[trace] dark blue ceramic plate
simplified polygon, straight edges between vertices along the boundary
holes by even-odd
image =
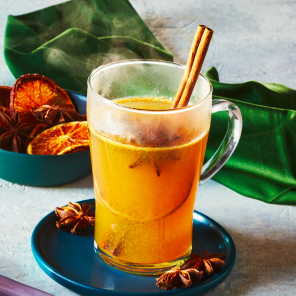
[[[51,212],[38,223],[33,232],[31,242],[33,255],[41,268],[45,273],[57,282],[71,290],[83,295],[147,295],[151,296],[162,295],[201,295],[211,290],[224,281],[231,271],[235,262],[236,252],[235,246],[231,237],[223,227],[210,218],[198,212],[194,212],[193,227],[193,252],[202,255],[203,251],[208,250],[212,253],[217,252],[226,254],[226,264],[221,272],[206,280],[202,281],[188,289],[177,289],[168,291],[164,291],[156,286],[156,277],[135,275],[120,271],[104,263],[94,251],[94,240],[93,229],[88,229],[82,232],[81,235],[74,235],[60,230],[55,226],[56,218],[54,212]],[[90,199],[79,203],[90,203],[94,211],[94,199]]]
[[[0,178],[15,183],[32,186],[54,186],[69,183],[85,177],[91,173],[91,164],[89,151],[85,151],[61,155],[30,155],[22,153],[16,153],[0,149]],[[86,96],[82,94],[71,91],[67,91],[77,107],[77,111],[81,114],[86,114]]]

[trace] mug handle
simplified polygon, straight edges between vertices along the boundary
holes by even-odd
[[[222,167],[230,157],[234,151],[238,144],[241,134],[243,124],[242,119],[241,113],[239,109],[236,105],[229,101],[221,99],[214,99],[212,103],[212,113],[223,111],[227,111],[229,117],[227,130],[224,138],[221,144],[218,149],[212,157],[203,165],[202,172],[200,179],[200,184],[202,184],[216,174]]]

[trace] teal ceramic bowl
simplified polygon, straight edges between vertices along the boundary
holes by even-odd
[[[0,149],[0,178],[15,183],[31,186],[56,186],[72,182],[82,178],[90,174],[91,172],[90,150],[62,155],[31,155],[12,152]],[[71,91],[67,91],[74,102],[80,114],[86,114],[86,96],[82,94]]]

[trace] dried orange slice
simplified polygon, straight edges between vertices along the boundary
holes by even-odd
[[[79,122],[70,122],[58,125],[46,130],[41,133],[28,145],[27,150],[27,154],[50,155],[57,155],[75,152],[89,149],[89,142],[87,122],[85,121],[81,121]]]
[[[9,108],[10,100],[10,92],[11,94],[12,87],[6,86],[0,86],[0,105],[6,108]]]
[[[50,125],[45,123],[40,123],[35,126],[34,127],[30,133],[29,135],[29,139],[26,142],[26,148],[28,145],[32,140],[33,139],[42,132],[50,127]]]
[[[9,111],[10,95],[12,87],[6,86],[0,86],[0,110],[1,112],[7,114],[5,115],[10,115]]]
[[[18,111],[22,122],[37,123],[35,117],[31,113],[31,111],[43,105],[58,105],[63,108],[75,110],[73,103],[65,90],[62,89],[58,86],[50,79],[44,76],[37,74],[28,74],[22,76],[17,79],[11,91],[10,98],[10,112],[12,113]]]
[[[62,151],[57,154],[59,155],[71,153],[87,150],[89,149],[89,144],[84,144],[86,145],[79,145],[71,146],[66,148]]]
[[[0,105],[0,112],[1,112],[7,115],[10,115],[9,108],[6,108]]]

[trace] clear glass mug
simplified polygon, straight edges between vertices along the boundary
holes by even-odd
[[[183,74],[185,66],[169,62],[159,61],[131,60],[104,65],[93,71],[88,80],[87,109],[94,187],[96,203],[95,242],[95,249],[104,261],[115,267],[129,272],[147,274],[161,273],[184,260],[191,253],[192,241],[192,228],[194,205],[198,184],[204,182],[215,174],[232,154],[238,143],[241,134],[242,124],[241,114],[237,106],[226,100],[212,100],[212,85],[201,73],[199,77],[188,106],[180,109],[170,109],[170,104],[177,90]],[[229,117],[228,131],[221,145],[213,157],[203,166],[204,157],[211,119],[211,113],[227,110]]]

